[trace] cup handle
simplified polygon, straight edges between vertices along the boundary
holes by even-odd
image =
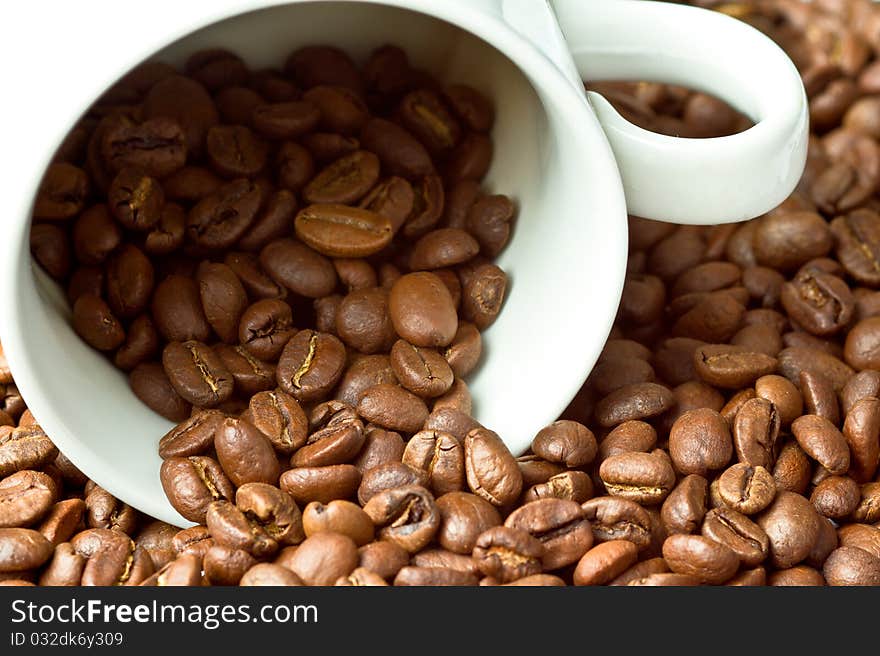
[[[724,137],[700,139],[669,137],[644,130],[625,120],[603,96],[591,91],[587,95],[609,140],[621,172],[629,213],[645,217],[682,223],[707,224],[740,221],[763,214],[781,203],[795,188],[805,165],[808,136],[808,112],[806,96],[798,71],[784,52],[764,34],[740,21],[710,10],[644,0],[551,0],[580,76],[589,81],[609,80],[658,81],[691,87],[720,97],[751,118],[756,125],[741,133]]]

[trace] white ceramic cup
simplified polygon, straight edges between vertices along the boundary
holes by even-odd
[[[17,153],[16,167],[9,167],[0,201],[4,233],[0,255],[0,335],[20,391],[53,440],[87,475],[120,499],[157,518],[179,525],[187,524],[167,503],[158,479],[157,441],[171,426],[132,396],[125,376],[73,334],[63,293],[31,261],[27,239],[32,201],[39,179],[63,135],[100,92],[138,61],[152,56],[178,64],[199,48],[223,45],[241,54],[253,68],[281,64],[287,53],[307,43],[332,43],[362,61],[373,47],[389,42],[403,46],[415,64],[431,71],[441,80],[469,83],[489,94],[497,107],[494,160],[485,188],[514,197],[519,208],[514,237],[498,262],[510,275],[509,295],[499,320],[484,334],[485,360],[469,381],[478,419],[498,432],[514,452],[523,452],[538,429],[558,416],[595,363],[614,319],[623,283],[627,253],[625,195],[634,214],[701,224],[744,219],[765,212],[790,194],[803,168],[806,146],[806,102],[797,73],[784,54],[763,35],[729,18],[700,10],[649,2],[556,0],[555,8],[575,56],[577,70],[545,0],[386,0],[282,2],[275,0],[215,0],[209,4],[153,0],[150,11],[138,12],[136,31],[125,3],[52,3],[53,24],[42,22],[39,2],[28,3],[19,20],[31,18],[62,59],[38,57],[26,26],[9,25],[20,63],[7,84],[29,89],[28,101],[9,120],[23,128],[7,137],[6,150]],[[586,103],[580,75],[593,79],[624,78],[677,82],[714,92],[752,117],[758,125],[739,135],[698,141],[657,136],[625,122],[602,98],[592,94]]]

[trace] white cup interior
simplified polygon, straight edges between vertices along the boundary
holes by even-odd
[[[229,18],[190,34],[150,57],[180,65],[192,51],[220,45],[241,54],[251,67],[280,66],[290,51],[310,43],[334,43],[362,63],[372,49],[388,42],[403,46],[415,65],[427,69],[443,81],[468,83],[490,95],[496,105],[495,157],[484,188],[511,196],[519,207],[513,239],[497,262],[510,276],[507,301],[498,321],[484,335],[484,359],[469,381],[478,420],[499,433],[515,453],[525,451],[536,431],[557,417],[577,391],[598,356],[616,313],[626,262],[625,210],[620,181],[608,145],[591,111],[552,65],[510,32],[493,37],[494,48],[470,32],[423,13],[395,7],[359,2],[325,2],[280,5]],[[69,325],[69,311],[63,293],[36,266],[32,268],[24,239],[14,275],[15,309],[2,339],[14,362],[18,384],[38,419],[58,445],[86,474],[117,497],[154,517],[179,525],[188,525],[168,504],[160,486],[157,441],[171,426],[132,395],[125,375],[80,340]]]

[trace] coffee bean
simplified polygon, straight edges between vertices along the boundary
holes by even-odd
[[[465,484],[464,450],[459,441],[451,434],[430,430],[423,430],[412,436],[402,454],[402,462],[412,467],[426,471],[429,486],[433,493],[439,496],[449,492],[461,490]]]
[[[101,487],[95,486],[87,495],[85,499],[86,513],[86,524],[92,528],[112,529],[127,534],[132,534],[138,520],[137,512],[131,507],[122,503]]]
[[[233,271],[227,265],[204,262],[198,268],[197,279],[202,306],[206,319],[221,340],[228,343],[234,343],[238,335],[239,320],[247,304],[247,296],[243,286]]]
[[[81,532],[72,538],[71,544],[76,552],[86,560],[80,583],[87,586],[128,585],[138,585],[153,573],[154,568],[148,553],[123,533],[109,529],[95,528]]]
[[[280,388],[301,402],[309,402],[324,396],[335,386],[342,374],[345,363],[345,347],[334,335],[308,330],[302,330],[297,333],[286,344],[279,360],[277,371],[277,378]]]
[[[718,479],[718,490],[721,498],[727,506],[746,515],[754,514],[766,508],[774,499],[776,492],[776,487],[772,474],[760,465],[753,467],[744,463],[737,463],[724,471]]]
[[[30,470],[21,470],[0,480],[0,528],[26,527],[34,523],[44,516],[50,509],[56,498],[58,491],[52,479],[44,473]]]
[[[392,122],[381,118],[372,118],[365,123],[359,137],[364,148],[376,154],[388,172],[411,180],[423,176],[433,174],[434,166],[426,149],[408,132],[403,128]]]
[[[781,300],[790,317],[812,334],[823,336],[833,334],[839,331],[849,323],[853,316],[855,307],[855,301],[846,283],[838,277],[821,272],[804,271],[798,274],[795,279],[782,287]]]
[[[681,574],[692,576],[706,583],[719,584],[724,582],[733,576],[739,566],[739,559],[733,551],[722,544],[703,536],[678,534],[669,537],[663,544],[663,556],[672,571]]]
[[[129,326],[125,341],[116,352],[113,363],[119,368],[128,372],[138,365],[156,356],[159,350],[159,336],[154,323],[148,314],[144,314],[136,318]]]
[[[829,476],[816,485],[810,497],[810,501],[820,514],[831,519],[840,520],[851,514],[858,506],[861,496],[858,484],[851,478],[847,476]]]
[[[595,415],[598,422],[604,427],[611,427],[630,420],[641,420],[660,415],[671,407],[673,402],[673,395],[669,389],[656,383],[639,383],[622,387],[600,400],[595,409]]]
[[[164,368],[159,363],[151,362],[147,362],[137,365],[131,372],[129,378],[131,388],[134,394],[144,403],[153,410],[170,421],[177,422],[182,421],[190,415],[191,405],[180,396],[172,385],[165,373]]]
[[[825,467],[833,474],[843,474],[848,470],[850,463],[850,457],[849,448],[845,439],[839,430],[826,419],[813,415],[804,415],[792,423],[792,431],[799,444],[808,455],[816,460]]]
[[[36,470],[53,461],[58,454],[58,450],[47,435],[40,427],[36,426],[19,426],[4,433],[0,432],[0,476],[4,477],[21,470]]]
[[[189,340],[206,341],[211,337],[212,331],[203,310],[197,283],[192,279],[179,275],[170,275],[157,285],[152,302],[152,315],[158,332],[165,340],[184,342]]]
[[[678,419],[672,427],[669,437],[669,453],[676,468],[680,472],[686,474],[694,473],[704,476],[710,471],[722,468],[729,462],[733,451],[731,438],[726,424],[720,414],[708,408],[688,411]]]
[[[449,345],[456,334],[458,325],[457,315],[451,296],[443,283],[436,275],[426,272],[419,272],[405,275],[395,282],[389,295],[389,310],[392,322],[397,333],[403,338],[415,346],[428,347],[437,347]]]
[[[70,539],[81,522],[85,506],[84,502],[76,497],[55,503],[43,518],[37,530],[56,547]]]
[[[599,469],[599,474],[609,494],[631,500],[644,505],[653,505],[661,503],[669,494],[675,483],[675,473],[668,459],[653,453],[630,452],[608,457],[604,460]]]
[[[273,279],[295,293],[311,298],[318,298],[332,293],[336,285],[336,274],[331,262],[310,248],[296,241],[289,239],[282,239],[269,243],[260,253],[260,264]]]
[[[34,216],[39,219],[56,220],[65,220],[77,215],[83,208],[89,192],[89,180],[86,172],[74,165],[64,162],[55,162],[49,166],[40,183],[34,206]]]
[[[234,489],[218,463],[208,456],[191,456],[186,458],[180,457],[171,457],[164,460],[160,472],[160,478],[166,495],[174,508],[189,521],[204,522],[208,505],[215,500],[232,500]]]
[[[72,238],[74,253],[79,262],[86,265],[97,265],[103,263],[107,258],[119,245],[122,239],[122,230],[114,220],[106,204],[102,203],[91,207],[80,214],[73,225]]]
[[[480,330],[484,330],[493,324],[501,310],[505,297],[507,282],[507,277],[503,270],[493,264],[482,264],[473,269],[463,281],[462,290],[461,312],[464,319],[471,322]]]
[[[769,553],[770,546],[769,539],[763,529],[742,514],[728,507],[722,506],[711,510],[706,514],[701,531],[702,535],[720,544],[724,545],[734,552],[742,563],[747,566],[754,566],[764,561]]]
[[[240,320],[235,327],[239,341],[246,351],[255,358],[266,361],[277,361],[288,341],[296,332],[293,322],[293,315],[290,306],[285,302],[278,299],[262,299],[252,304],[240,314]]]
[[[384,541],[373,541],[358,549],[359,561],[359,567],[370,571],[384,579],[392,579],[405,566],[409,563],[410,557],[409,553],[394,542]],[[421,554],[426,554],[425,550]]]
[[[380,492],[384,490],[410,485],[425,486],[428,481],[427,472],[398,461],[394,461],[375,466],[365,472],[357,489],[358,500],[363,505]]]
[[[216,544],[236,550],[240,549],[257,558],[271,557],[279,548],[278,542],[260,526],[252,522],[233,504],[227,501],[215,501],[209,504],[206,514],[206,524]]]
[[[837,258],[848,274],[858,281],[873,287],[880,283],[880,276],[877,271],[880,248],[880,238],[877,227],[877,213],[867,209],[859,209],[835,218],[830,225],[831,231],[835,237]]]
[[[222,412],[215,410],[207,410],[196,413],[176,426],[159,440],[159,455],[164,459],[171,457],[186,457],[200,454],[212,446],[215,433],[224,416]]]
[[[213,350],[220,358],[233,378],[234,388],[237,394],[252,395],[269,390],[276,386],[276,365],[259,360],[250,354],[247,348],[240,346],[233,347],[226,344],[217,344]]]
[[[247,483],[256,482],[275,484],[279,476],[279,464],[271,445],[267,438],[251,424],[245,420],[230,418],[225,418],[216,430],[214,442],[218,460],[224,472],[237,487]]]
[[[667,533],[672,534],[681,533],[690,534],[695,532],[699,527],[706,513],[708,489],[708,483],[704,477],[694,474],[689,474],[683,478],[664,501],[661,510],[661,517]]]
[[[340,577],[335,584],[337,586],[388,586],[387,582],[377,574],[369,570],[358,567],[347,577]]]
[[[611,540],[597,545],[585,553],[578,563],[574,573],[574,585],[603,585],[610,582],[635,563],[637,556],[637,547],[631,542],[624,540]]]
[[[464,492],[452,491],[437,498],[436,505],[441,518],[440,527],[437,534],[437,540],[443,548],[456,553],[471,554],[477,542],[477,538],[489,528],[501,525],[501,517],[493,505],[478,496]]]
[[[590,522],[584,518],[584,512],[576,502],[557,499],[543,499],[525,504],[509,515],[505,522],[505,526],[522,530],[537,538],[544,548],[542,564],[544,570],[555,570],[578,561],[594,543]]]
[[[138,125],[124,118],[112,123],[103,134],[100,146],[104,161],[112,172],[118,172],[127,167],[142,169],[147,175],[161,178],[184,166],[187,154],[187,140],[181,125],[171,117],[161,117],[151,118]]]
[[[829,585],[849,585],[872,586],[880,585],[880,559],[873,555],[859,548],[843,546],[831,553],[825,563],[823,569],[823,574]]]
[[[159,223],[165,202],[164,191],[158,180],[150,176],[144,169],[128,167],[120,170],[111,183],[108,192],[108,206],[114,216],[125,228],[142,232],[151,230]]]
[[[861,498],[858,505],[855,509],[852,514],[853,519],[860,522],[870,523],[875,523],[880,522],[880,482],[862,484],[861,489]]]
[[[305,504],[311,501],[326,503],[338,498],[348,498],[354,496],[361,481],[361,472],[351,464],[343,464],[320,467],[303,467],[287,470],[280,477],[280,488],[290,494],[297,503]]]
[[[503,506],[513,502],[520,494],[522,487],[522,475],[515,460],[499,437],[491,431],[481,428],[470,430],[464,441],[465,455],[465,468],[468,485],[473,492],[496,506]]]
[[[371,287],[350,292],[341,300],[336,311],[332,329],[345,343],[361,353],[370,354],[389,351],[397,336],[389,312],[389,292],[381,287]]]
[[[593,496],[594,488],[592,481],[586,473],[579,471],[569,471],[551,476],[546,482],[534,484],[523,493],[523,501],[527,502],[545,498],[555,498],[574,501],[581,504]]]
[[[595,540],[599,542],[605,542],[613,540],[626,540],[636,545],[638,549],[646,548],[651,542],[652,519],[645,509],[635,502],[621,497],[613,496],[605,496],[592,499],[582,504],[586,518],[590,521]]]
[[[370,517],[359,505],[343,500],[335,500],[326,505],[319,502],[312,502],[304,508],[302,520],[305,534],[308,538],[320,532],[333,532],[349,536],[358,546],[362,546],[372,541],[374,536],[374,527]]]
[[[363,425],[351,408],[343,406],[342,409],[332,415],[325,425],[321,426],[308,437],[305,444],[296,451],[291,458],[291,465],[295,467],[317,467],[344,463],[352,460],[359,451],[364,441]]]
[[[229,399],[233,391],[233,379],[223,362],[210,347],[202,343],[194,341],[181,342],[172,342],[164,348],[162,358],[163,366],[171,384],[181,397],[194,405],[201,407],[214,407]]]
[[[206,154],[213,169],[220,175],[227,178],[254,177],[265,167],[268,155],[268,144],[254,133],[247,127],[241,125],[217,125],[208,129],[206,136]]]
[[[386,489],[372,497],[362,508],[368,514],[377,528],[379,537],[396,543],[411,553],[419,551],[433,539],[440,525],[440,515],[433,497],[425,488],[415,485]]]
[[[113,313],[110,308],[101,298],[87,294],[79,297],[74,304],[73,311],[73,326],[78,335],[92,347],[102,351],[111,351],[122,345],[125,340],[124,328],[119,320]]]
[[[767,533],[770,543],[770,552],[774,565],[781,568],[792,567],[806,558],[820,531],[819,516],[807,499],[799,495],[782,489],[777,494],[775,500],[768,509],[758,516],[757,523]]]
[[[777,359],[762,353],[748,352],[740,347],[716,344],[698,347],[694,353],[694,368],[700,378],[710,384],[725,388],[738,389],[749,385],[760,377],[774,372],[777,365]]]
[[[253,222],[263,201],[264,193],[260,186],[244,178],[238,178],[221,186],[213,193],[201,200],[188,212],[186,232],[187,236],[195,245],[208,250],[217,250],[230,248],[242,237]]]
[[[473,557],[479,569],[484,575],[493,577],[502,582],[509,582],[541,572],[544,547],[540,541],[525,531],[507,526],[497,526],[484,531],[477,539],[473,552]]]

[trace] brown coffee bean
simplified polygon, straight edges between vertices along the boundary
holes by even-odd
[[[804,493],[810,483],[811,467],[808,457],[796,442],[788,442],[782,447],[773,470],[774,479],[778,490],[786,490],[800,494]]]
[[[680,473],[687,474],[695,473],[704,476],[711,470],[721,469],[730,461],[733,451],[733,445],[727,425],[719,413],[708,408],[688,411],[673,424],[669,437],[669,453],[676,468]]]
[[[432,430],[423,430],[412,436],[402,454],[402,463],[426,472],[430,489],[437,496],[463,489],[465,481],[464,451],[459,441],[450,434]]]
[[[390,174],[397,175],[412,180],[422,176],[431,175],[434,171],[434,166],[426,149],[405,129],[387,120],[380,118],[372,118],[366,122],[359,136],[364,148],[376,154]]]
[[[672,571],[681,574],[692,576],[706,583],[715,584],[720,584],[730,579],[739,567],[739,559],[733,551],[722,544],[703,536],[678,534],[668,537],[663,545],[663,556]]]
[[[745,310],[744,305],[726,291],[707,293],[691,308],[679,316],[672,329],[674,336],[687,337],[709,342],[723,342],[733,336],[739,327]]]
[[[404,126],[418,138],[431,152],[440,153],[454,147],[461,137],[461,129],[458,123],[437,93],[429,89],[419,89],[406,94],[402,99],[398,108],[399,117]]]
[[[406,566],[401,569],[394,579],[394,586],[475,586],[478,582],[477,577],[471,574],[448,568],[434,567],[428,567]]]
[[[721,498],[727,506],[746,515],[754,514],[766,508],[774,499],[776,492],[776,487],[773,477],[768,470],[759,465],[754,467],[744,463],[737,463],[723,472],[718,480],[718,490]]]
[[[152,315],[158,332],[168,341],[184,342],[190,340],[207,341],[213,332],[203,312],[198,286],[194,280],[180,275],[170,275],[157,285],[152,302]]]
[[[540,573],[542,569],[542,560],[544,556],[544,547],[540,541],[525,531],[507,526],[498,526],[485,530],[478,538],[472,553],[479,569],[484,575],[493,577],[502,582],[510,582],[528,576]]]
[[[699,527],[706,513],[707,506],[708,484],[705,478],[695,474],[691,474],[684,477],[664,501],[661,510],[661,518],[667,534],[683,533],[688,534],[694,533]]]
[[[546,482],[534,484],[523,493],[523,501],[528,502],[544,498],[555,498],[574,501],[581,504],[593,496],[594,488],[592,481],[586,473],[579,471],[569,471],[551,476]]]
[[[819,516],[807,499],[797,494],[780,489],[772,505],[758,517],[757,523],[767,533],[770,543],[770,552],[774,565],[781,568],[792,567],[806,558],[819,534],[820,529]]]
[[[77,259],[80,263],[88,265],[95,265],[103,263],[114,249],[119,245],[122,239],[122,231],[111,215],[106,204],[102,203],[91,207],[80,214],[73,225],[72,236],[73,249]]]
[[[260,252],[260,263],[269,275],[278,282],[295,293],[311,298],[318,298],[332,293],[336,285],[336,274],[331,262],[305,245],[290,239],[280,239],[269,244]]]
[[[305,504],[311,501],[326,503],[339,498],[349,498],[354,496],[361,481],[361,473],[355,466],[347,464],[320,467],[303,467],[287,470],[280,477],[280,488],[290,494],[298,504]]]
[[[404,486],[414,485],[425,486],[428,481],[427,472],[398,461],[391,461],[374,467],[365,472],[357,490],[358,501],[363,505],[381,491]]]
[[[21,426],[4,432],[0,432],[0,476],[5,477],[17,471],[28,469],[36,470],[53,461],[58,454],[58,450],[43,430],[38,425],[30,426]]]
[[[649,452],[656,445],[657,433],[651,425],[641,421],[634,420],[621,423],[611,430],[598,446],[598,458],[600,462],[610,456],[632,451]]]
[[[725,546],[735,553],[744,566],[754,566],[764,561],[769,553],[770,546],[768,537],[763,529],[742,514],[728,507],[722,506],[711,510],[706,514],[701,531],[703,536]]]
[[[278,383],[281,389],[301,402],[310,402],[325,396],[335,386],[342,374],[345,364],[346,354],[344,345],[334,335],[307,330],[301,330],[287,342],[279,361],[277,371]]]
[[[780,428],[780,418],[775,404],[764,398],[752,398],[743,403],[733,420],[733,441],[739,461],[753,467],[761,466],[766,469],[772,467],[774,459],[774,451]]]
[[[238,178],[221,186],[213,193],[198,202],[188,213],[186,232],[187,236],[196,246],[209,250],[218,250],[230,248],[243,236],[255,219],[264,199],[264,188],[245,178]]]
[[[121,117],[109,125],[102,135],[100,146],[102,158],[111,172],[115,173],[127,167],[142,169],[146,175],[161,178],[182,167],[186,160],[188,146],[186,137],[180,124],[172,118],[166,116],[151,118],[138,125],[126,118]]]
[[[244,586],[300,586],[304,584],[301,578],[285,567],[271,563],[258,563],[250,568],[241,578],[239,585]]]
[[[482,428],[470,430],[464,441],[466,478],[471,490],[494,505],[503,506],[513,502],[519,495],[522,489],[522,475],[515,460],[497,434]]]
[[[172,342],[166,346],[162,354],[163,366],[171,384],[180,396],[190,403],[200,407],[213,407],[229,399],[233,391],[233,379],[220,358],[207,345],[194,341],[183,342]]]
[[[388,583],[379,575],[369,570],[358,567],[347,577],[340,577],[335,584],[337,586],[388,586]]]
[[[81,499],[71,498],[55,503],[43,518],[37,530],[56,547],[70,539],[80,525],[85,508],[85,504]]]
[[[437,347],[449,345],[455,336],[458,326],[456,311],[450,293],[440,278],[429,272],[419,272],[405,275],[394,283],[389,296],[389,312],[395,329],[398,334],[412,344],[424,347]]]
[[[358,413],[367,420],[389,429],[407,433],[415,433],[421,428],[428,416],[428,410],[423,401],[412,393],[399,386],[388,384],[378,384],[366,389],[362,394],[358,406]]]
[[[84,207],[89,191],[89,180],[85,171],[69,163],[63,162],[56,162],[49,165],[40,183],[34,205],[34,217],[38,219],[55,220],[65,220],[77,215]]]
[[[247,396],[266,391],[276,386],[276,365],[259,360],[250,354],[245,346],[237,346],[233,347],[226,344],[219,344],[214,347],[215,353],[219,356],[232,376],[236,393]]]
[[[368,570],[385,579],[392,579],[404,567],[409,563],[410,556],[408,552],[394,542],[385,541],[369,542],[358,549],[359,559],[359,567]],[[424,550],[421,554],[427,553]]]
[[[493,324],[500,312],[504,301],[507,283],[507,277],[503,270],[493,264],[483,264],[478,266],[463,280],[462,291],[461,312],[464,319],[471,322],[480,330],[484,330]]]
[[[265,436],[250,423],[242,419],[226,418],[216,430],[214,442],[218,460],[229,479],[237,486],[253,482],[276,484],[279,476],[279,464],[271,444]]]
[[[789,316],[811,334],[823,336],[837,333],[849,323],[853,316],[855,308],[855,301],[846,283],[838,277],[818,271],[801,271],[793,280],[782,286],[781,301]]]
[[[618,497],[606,496],[592,499],[582,504],[586,517],[591,523],[595,541],[600,542],[620,539],[632,542],[640,549],[647,547],[651,539],[652,521],[646,510],[633,501]]]
[[[360,449],[364,441],[364,434],[363,425],[352,409],[344,406],[308,436],[305,444],[296,451],[291,458],[291,465],[295,467],[318,467],[345,463],[353,459]]]
[[[392,346],[390,363],[395,376],[402,386],[419,396],[429,398],[439,396],[448,391],[452,384],[454,377],[453,372],[446,359],[436,351],[417,347],[403,340],[399,340]]]
[[[132,534],[138,519],[137,512],[129,506],[119,501],[108,492],[99,486],[95,486],[85,497],[86,513],[86,524],[90,527],[116,530],[128,534]]]
[[[653,453],[629,452],[606,458],[600,467],[599,474],[609,494],[631,500],[644,505],[653,505],[661,503],[669,494],[675,483],[675,473],[668,459]]]
[[[208,505],[206,516],[206,524],[216,544],[233,549],[242,549],[256,558],[271,557],[279,548],[278,542],[260,526],[254,522],[250,522],[243,512],[233,504],[227,501],[215,501]]]
[[[372,497],[363,507],[378,529],[379,537],[396,543],[411,553],[419,551],[433,539],[440,525],[440,515],[433,497],[425,488],[415,485],[386,489]]]
[[[855,509],[852,514],[853,519],[859,522],[870,523],[875,523],[880,522],[880,482],[865,483],[860,487],[861,493],[861,498],[858,505]]]
[[[206,579],[209,584],[227,586],[238,585],[244,574],[257,564],[256,559],[247,551],[215,543],[206,553],[203,562],[203,568]]]
[[[57,280],[61,280],[67,276],[71,266],[71,258],[70,245],[64,230],[56,225],[40,223],[32,226],[29,239],[31,252],[38,263],[50,276]]]
[[[87,294],[79,297],[74,304],[73,311],[73,326],[78,335],[92,347],[102,351],[111,351],[122,345],[125,340],[125,334],[123,326],[107,304],[101,298]]]
[[[379,352],[387,352],[397,337],[389,311],[389,292],[379,286],[351,291],[340,302],[335,315],[334,330],[345,343],[361,353],[371,354]]]
[[[848,470],[850,462],[849,448],[845,439],[839,430],[826,419],[813,415],[805,415],[792,422],[792,431],[799,444],[808,455],[816,460],[833,474],[843,474]]]
[[[224,264],[204,262],[198,267],[197,280],[202,306],[206,319],[220,339],[227,343],[235,343],[238,336],[239,320],[247,305],[247,296],[243,286],[231,268]]]
[[[792,382],[781,376],[771,374],[760,378],[755,381],[755,389],[757,396],[771,402],[779,416],[780,424],[784,426],[788,425],[803,413],[803,401],[800,391]]]
[[[840,520],[851,514],[858,506],[861,496],[858,484],[851,478],[847,476],[829,476],[816,485],[810,497],[811,502],[819,514],[831,519]]]
[[[129,326],[125,341],[117,351],[114,357],[114,364],[119,368],[125,371],[129,371],[139,364],[152,358],[158,354],[159,346],[159,336],[156,330],[155,325],[149,315],[145,314],[136,318]]]
[[[3,478],[0,482],[0,528],[26,527],[41,519],[50,509],[56,498],[58,491],[55,484],[50,477],[41,472],[29,470],[21,470]]]
[[[859,209],[836,218],[830,223],[831,231],[835,237],[837,258],[848,274],[859,282],[875,288],[880,283],[880,274],[877,269],[880,256],[880,234],[878,234],[878,216],[873,210]]]
[[[326,505],[319,502],[312,502],[304,509],[302,519],[305,535],[309,537],[320,532],[333,532],[349,536],[358,546],[362,546],[373,540],[374,534],[374,528],[371,518],[356,504],[343,500],[335,500]]]
[[[179,422],[187,418],[191,411],[191,404],[183,399],[177,392],[167,377],[161,364],[153,362],[145,362],[138,365],[130,372],[129,380],[132,391],[140,400],[153,410],[170,421]]]
[[[844,585],[875,586],[880,585],[880,559],[864,550],[854,547],[843,546],[837,549],[830,554],[823,567],[823,574],[829,585]]]
[[[870,480],[876,471],[880,460],[880,443],[877,438],[880,433],[880,401],[873,397],[866,397],[856,402],[847,413],[843,428],[843,434],[849,446],[851,457],[851,474],[857,481],[862,482]]]
[[[536,538],[543,546],[542,566],[544,570],[555,570],[578,561],[593,545],[593,537],[590,522],[584,518],[584,512],[576,502],[557,499],[544,499],[525,504],[509,515],[505,522],[506,527],[522,530]]]
[[[263,299],[254,303],[242,311],[240,320],[236,326],[237,337],[242,345],[253,357],[266,361],[274,361],[278,359],[287,343],[296,332],[293,322],[293,315],[290,306],[285,302],[278,299]]]
[[[871,369],[859,372],[851,377],[840,393],[841,408],[844,415],[848,415],[854,406],[860,401],[868,397],[873,397],[877,398],[880,393],[880,371],[870,370]]]
[[[471,554],[481,534],[492,527],[501,525],[501,517],[493,505],[476,495],[457,491],[453,491],[438,497],[436,503],[441,519],[440,527],[437,534],[437,540],[444,549],[461,554]]]
[[[172,506],[185,518],[191,521],[203,523],[208,506],[214,500],[232,500],[234,492],[234,488],[217,462],[208,456],[191,456],[186,458],[180,457],[171,457],[164,460],[160,472],[160,477],[163,488]]]
[[[707,344],[696,349],[694,353],[694,368],[701,379],[708,383],[719,387],[736,389],[748,386],[760,377],[774,372],[777,365],[777,359],[762,353],[749,352],[740,347],[717,344]]]
[[[595,409],[596,420],[604,427],[613,427],[626,421],[646,419],[663,413],[672,406],[674,398],[671,391],[664,386],[654,383],[639,383],[622,387],[600,400]]]
[[[785,270],[793,270],[815,257],[825,256],[833,247],[833,239],[827,223],[819,214],[812,212],[789,212],[783,214],[767,215],[756,222],[753,240],[755,255],[759,263],[765,266]]]
[[[637,559],[637,548],[633,543],[625,540],[613,540],[596,545],[585,553],[578,563],[574,573],[574,585],[600,585],[607,584],[628,569]]]
[[[251,423],[267,437],[274,448],[281,453],[291,453],[306,443],[308,430],[308,420],[305,413],[297,401],[291,396],[279,390],[259,392],[250,398],[246,419]]]
[[[53,546],[44,536],[34,530],[23,528],[0,528],[0,541],[5,546],[0,556],[0,573],[15,572],[38,568],[52,556]]]
[[[848,524],[839,528],[837,532],[840,546],[848,546],[861,548],[876,557],[880,558],[880,529],[874,527],[866,524]]]
[[[119,247],[108,260],[106,270],[106,290],[108,303],[115,314],[125,319],[130,319],[147,309],[154,286],[154,268],[149,259],[136,247],[128,243]]]
[[[403,225],[412,212],[415,201],[415,196],[412,185],[406,179],[396,176],[392,176],[381,181],[360,201],[358,206],[387,218],[391,222],[392,232],[396,233]]]

